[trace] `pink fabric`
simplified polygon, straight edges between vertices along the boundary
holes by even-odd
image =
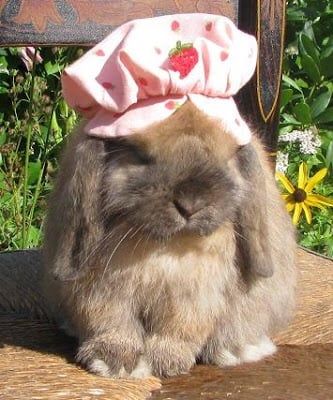
[[[63,94],[68,103],[89,119],[85,129],[88,134],[104,137],[121,136],[127,135],[167,118],[187,101],[191,101],[198,108],[227,127],[241,145],[248,143],[251,138],[249,129],[241,117],[232,97],[252,76],[256,65],[257,53],[257,46],[255,38],[241,31],[226,17],[201,13],[172,15],[131,21],[118,28],[76,62],[67,68],[62,76]],[[185,77],[181,77],[179,72],[172,69],[169,57],[169,51],[176,47],[177,40],[183,43],[192,43],[198,54],[198,61],[191,71]]]

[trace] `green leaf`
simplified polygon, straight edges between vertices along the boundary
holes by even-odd
[[[320,64],[318,52],[314,43],[308,36],[303,33],[301,33],[299,39],[300,50],[301,54],[305,55],[309,55],[315,62],[318,68]]]
[[[6,132],[0,132],[0,146],[4,145],[6,142],[7,136]]]
[[[44,66],[45,70],[47,74],[47,75],[51,75],[59,73],[62,69],[62,68],[63,67],[56,63],[54,64],[51,63],[51,61],[49,61],[44,64]]]
[[[333,35],[329,36],[329,37],[327,37],[323,40],[323,46],[322,46],[322,54],[321,53],[322,57],[325,57],[329,55],[333,52]],[[324,54],[324,56],[322,54]]]
[[[0,69],[7,69],[8,65],[7,58],[4,56],[0,56]]]
[[[293,96],[293,90],[291,89],[285,89],[281,91],[280,107],[284,107],[285,105],[289,103]]]
[[[40,236],[41,234],[41,230],[32,225],[31,225],[28,232],[28,247],[35,247],[38,245]]]
[[[330,107],[328,108],[316,118],[316,122],[319,123],[328,123],[333,122],[333,107]]]
[[[329,78],[333,76],[333,54],[332,54],[329,56],[321,59],[321,69],[322,73],[324,76]]]
[[[282,78],[283,82],[289,86],[292,87],[301,93],[303,93],[301,89],[294,80],[287,76],[288,75],[283,75]]]
[[[51,121],[51,126],[52,130],[56,133],[61,133],[61,129],[58,123],[56,113],[53,113]]]
[[[303,124],[310,124],[312,121],[311,114],[311,110],[308,104],[302,102],[297,104],[296,104],[294,108],[293,109],[294,114],[298,121],[299,121]]]
[[[300,78],[296,79],[295,80],[296,84],[302,89],[305,88],[309,88],[309,83],[304,80]],[[312,83],[311,84],[312,86]]]
[[[321,77],[319,69],[312,57],[308,55],[303,55],[301,58],[301,63],[304,70],[307,74],[314,82],[319,83],[320,81],[320,77]]]
[[[326,167],[329,168],[332,163],[333,166],[333,141],[331,141],[329,145],[327,150],[325,162],[326,162]]]
[[[69,115],[69,108],[66,102],[62,99],[58,102],[58,106],[60,113],[60,115],[65,118],[67,118]]]
[[[305,15],[303,11],[295,8],[289,8],[288,6],[287,11],[288,21],[304,21],[305,19]]]
[[[286,113],[282,113],[284,114],[281,114],[281,116],[283,119],[282,123],[285,123],[293,125],[301,125],[301,122],[300,122],[293,117],[292,115]]]
[[[5,175],[4,173],[0,171],[0,189],[4,189],[6,187],[5,180]],[[0,198],[0,203],[1,201],[1,196]],[[1,157],[1,153],[0,155]],[[1,166],[1,162],[0,164]]]
[[[37,162],[29,162],[28,167],[28,185],[32,185],[36,183],[38,179],[41,169],[41,164],[40,160],[35,161]]]
[[[279,131],[279,135],[283,135],[283,134],[291,132],[294,128],[294,126],[292,125],[287,125],[283,127],[281,126],[280,125]]]
[[[321,58],[326,58],[330,56],[333,52],[333,46],[332,44],[328,46],[321,52]]]
[[[315,118],[325,111],[329,104],[331,99],[332,94],[330,91],[326,90],[326,91],[319,95],[314,101],[311,106],[311,112],[312,118]]]
[[[307,20],[304,25],[303,31],[309,38],[315,42],[315,37],[313,29],[313,22],[311,20]]]

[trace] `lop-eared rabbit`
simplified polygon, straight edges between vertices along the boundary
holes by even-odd
[[[43,286],[55,319],[71,334],[78,338],[77,360],[89,370],[102,376],[121,377],[170,376],[188,372],[196,362],[226,366],[256,361],[276,351],[270,337],[287,325],[293,313],[296,276],[294,230],[277,189],[271,169],[260,141],[254,135],[250,144],[239,147],[231,134],[188,102],[166,120],[125,138],[101,139],[87,135],[81,126],[70,140],[63,156],[54,192],[50,202],[44,250],[45,264]]]

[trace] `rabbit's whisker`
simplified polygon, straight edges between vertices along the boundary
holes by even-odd
[[[80,267],[86,263],[92,255],[94,255],[99,248],[109,239],[111,238],[114,233],[114,231],[109,232],[104,238],[101,239],[89,253],[85,258],[84,260],[80,262]],[[86,252],[87,251],[83,250],[76,256],[80,257],[86,253]]]
[[[105,273],[109,266],[114,255],[120,246],[124,241],[127,237],[132,231],[135,228],[131,227],[127,230],[127,231],[118,242],[114,248],[107,262],[103,272],[102,275],[101,280],[103,280]]]
[[[244,236],[239,232],[235,229],[234,231],[237,236],[246,241],[250,240],[248,238]]]
[[[140,243],[145,237],[143,235],[141,236],[140,236],[135,245],[132,251],[132,256],[133,256],[135,251]],[[147,227],[147,225],[146,224],[142,224],[140,228],[140,230]]]

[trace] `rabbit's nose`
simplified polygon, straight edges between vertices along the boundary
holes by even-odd
[[[184,218],[188,219],[193,215],[202,209],[204,206],[200,200],[194,199],[175,199],[173,202],[175,206],[178,211]]]

